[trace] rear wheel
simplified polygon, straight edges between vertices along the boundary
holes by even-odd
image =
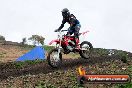
[[[48,54],[47,59],[48,63],[51,67],[56,68],[60,66],[62,62],[62,54],[60,53],[58,53],[58,49],[56,48],[54,49],[52,49]]]
[[[80,45],[80,50],[81,48],[80,52],[79,52],[81,57],[85,59],[91,58],[90,57],[90,55],[92,51],[93,47],[91,43],[87,41],[83,41]]]

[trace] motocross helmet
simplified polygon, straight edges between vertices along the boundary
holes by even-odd
[[[62,16],[65,18],[70,16],[70,13],[68,9],[66,8],[65,8],[60,12],[62,12]]]

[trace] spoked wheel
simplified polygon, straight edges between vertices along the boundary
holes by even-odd
[[[51,67],[56,68],[60,66],[62,62],[62,54],[60,53],[58,53],[58,49],[56,48],[54,49],[53,49],[49,52],[47,57],[48,63]]]
[[[83,41],[80,45],[80,50],[81,48],[80,52],[79,52],[81,57],[85,59],[91,58],[90,57],[90,55],[92,51],[93,47],[91,43],[87,41]]]

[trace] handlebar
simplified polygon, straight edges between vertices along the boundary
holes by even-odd
[[[60,32],[69,31],[67,30],[62,30],[58,31],[54,31],[56,32]]]
[[[69,30],[61,30],[61,32],[67,31]]]

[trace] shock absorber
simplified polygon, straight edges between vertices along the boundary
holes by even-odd
[[[67,48],[71,51],[75,48],[72,46],[76,43],[72,42],[74,41],[68,40],[68,44]]]

